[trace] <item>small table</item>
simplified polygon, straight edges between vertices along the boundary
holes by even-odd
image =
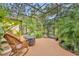
[[[35,44],[35,37],[33,36],[27,35],[23,35],[24,38],[28,41],[29,45],[30,46],[36,45]]]

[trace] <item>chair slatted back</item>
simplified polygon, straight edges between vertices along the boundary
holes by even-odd
[[[28,46],[28,44],[24,38],[21,38],[14,35],[10,33],[6,33],[5,32],[4,37],[7,41],[11,47],[12,48],[16,47],[16,45],[20,44],[24,44],[22,45],[27,48]]]

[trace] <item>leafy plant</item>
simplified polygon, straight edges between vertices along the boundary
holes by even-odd
[[[29,18],[25,19],[23,23],[26,28],[27,31],[29,35],[33,35],[37,38],[44,36],[43,35],[43,27],[41,22],[39,21],[37,21],[37,19],[32,18]]]
[[[2,23],[0,23],[0,52],[4,50],[1,48],[1,46],[4,42],[3,40],[2,42],[2,37],[4,32],[3,31],[2,27]]]
[[[68,16],[63,17],[58,20],[56,24],[57,26],[57,30],[56,35],[58,36],[59,40],[60,41],[62,46],[67,49],[71,50],[75,52],[79,52],[79,8],[77,7],[75,8],[73,8],[68,14]]]
[[[0,52],[4,50],[1,48],[2,43],[3,44],[7,42],[3,41],[2,40],[4,32],[3,25],[2,21],[3,23],[3,19],[7,14],[7,13],[5,9],[0,9]]]

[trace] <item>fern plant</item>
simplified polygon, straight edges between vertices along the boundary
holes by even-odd
[[[1,48],[1,45],[5,43],[7,42],[2,40],[4,32],[3,29],[3,22],[2,24],[3,19],[7,14],[6,10],[4,9],[0,9],[0,54],[1,52],[1,51],[5,50]]]
[[[79,52],[79,8],[75,8],[73,9],[69,12],[68,16],[60,18],[57,22],[56,24],[57,26],[57,30],[56,34],[59,38],[59,42],[60,41],[62,46],[67,49],[71,50],[75,52]]]
[[[0,53],[3,49],[1,48],[2,40],[3,30],[1,25],[3,24],[1,22],[0,25]]]

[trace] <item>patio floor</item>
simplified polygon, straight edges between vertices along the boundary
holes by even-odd
[[[29,47],[29,50],[25,56],[74,56],[76,55],[60,47],[58,42],[53,39],[47,38],[38,38],[40,39],[36,39],[36,42],[34,46]],[[25,51],[25,50],[24,48],[21,52],[20,54],[19,52],[20,55],[24,53]],[[8,55],[7,53],[6,56]]]
[[[30,48],[27,54],[25,55],[28,56],[74,56],[74,54],[69,52],[70,51],[68,51],[64,49],[59,46],[58,42],[53,39],[47,38],[42,38],[40,39],[36,39],[36,42],[34,46],[30,47]]]

